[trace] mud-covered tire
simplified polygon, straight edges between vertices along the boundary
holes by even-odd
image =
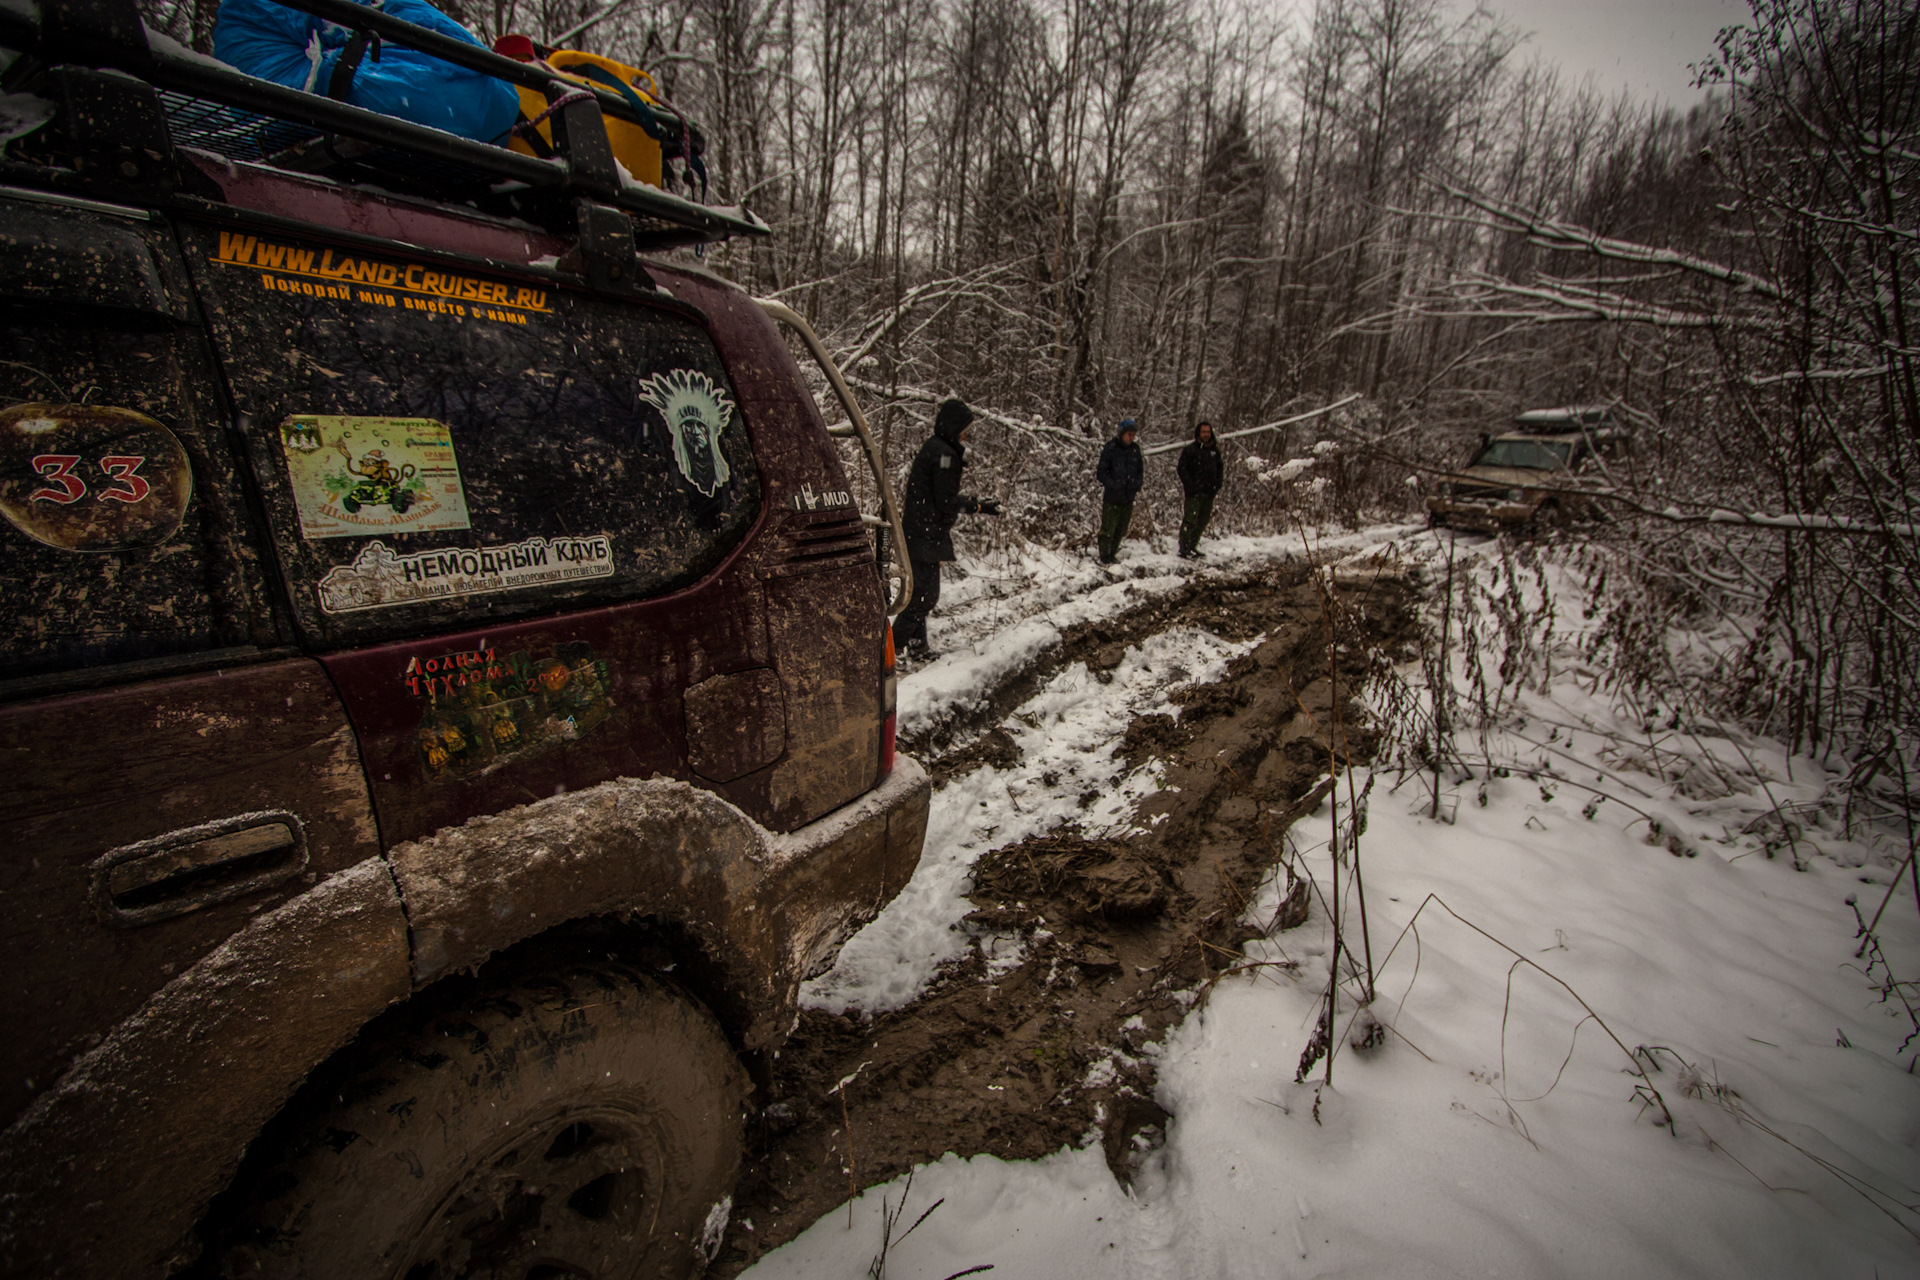
[[[218,1253],[218,1274],[293,1280],[517,1280],[537,1276],[619,1280],[696,1275],[715,1239],[738,1168],[746,1078],[712,1015],[676,987],[622,966],[598,965],[523,980],[370,1048],[318,1115],[296,1128],[279,1157],[260,1164],[256,1195]]]

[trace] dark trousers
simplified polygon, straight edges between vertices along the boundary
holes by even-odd
[[[1182,522],[1179,533],[1179,549],[1182,555],[1195,551],[1198,542],[1210,518],[1214,502],[1214,495],[1190,495],[1185,498]]]
[[[1132,503],[1122,504],[1103,503],[1101,511],[1101,521],[1098,539],[1099,556],[1104,562],[1115,559],[1121,542],[1128,531],[1132,509]]]
[[[940,562],[936,560],[927,561],[909,559],[914,582],[914,590],[907,607],[894,621],[894,639],[897,647],[904,648],[910,644],[926,645],[926,620],[938,603],[940,592]]]

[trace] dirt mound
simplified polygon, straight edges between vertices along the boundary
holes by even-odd
[[[963,775],[984,765],[989,765],[1002,770],[1009,770],[1018,766],[1021,758],[1020,748],[1002,725],[996,725],[962,748],[951,752],[927,764],[928,773],[936,787],[943,785],[952,778]]]
[[[1193,623],[1225,636],[1269,638],[1213,685],[1179,691],[1182,717],[1142,716],[1117,745],[1131,763],[1159,759],[1164,783],[1133,814],[1141,835],[1111,840],[1064,828],[990,853],[975,864],[967,928],[979,943],[913,1006],[868,1020],[808,1012],[762,1084],[760,1117],[725,1245],[710,1274],[729,1278],[862,1188],[947,1152],[1033,1159],[1097,1133],[1117,1178],[1125,1182],[1170,1119],[1153,1103],[1152,1060],[1139,1052],[1186,1014],[1214,976],[1240,961],[1239,944],[1259,932],[1242,922],[1255,885],[1277,858],[1286,826],[1321,803],[1328,755],[1318,726],[1330,723],[1327,634],[1319,587],[1301,570],[1200,590],[1079,631],[1047,665],[996,693],[997,720],[1018,705],[1013,686],[1031,689],[1070,660],[1119,661],[1126,645],[1169,626]],[[1376,641],[1410,635],[1409,585],[1399,578],[1369,576],[1341,584],[1340,691],[1343,704]],[[995,729],[932,767],[936,777],[1019,759],[1012,738]],[[1308,906],[1303,882],[1276,927],[1300,923]]]
[[[1002,904],[992,910],[997,919],[1005,911],[1004,904],[1028,899],[1063,904],[1079,922],[1095,925],[1136,925],[1165,913],[1171,896],[1178,893],[1169,869],[1150,847],[1105,839],[1088,839],[1072,830],[1032,837],[988,854],[974,866],[972,900]]]

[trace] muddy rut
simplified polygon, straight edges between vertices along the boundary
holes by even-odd
[[[967,745],[917,744],[937,784],[987,762],[1005,767],[1019,748],[996,724],[1058,669],[1083,661],[1096,673],[1118,666],[1128,644],[1174,626],[1196,626],[1233,641],[1267,637],[1215,683],[1179,690],[1180,715],[1135,718],[1117,749],[1132,765],[1161,760],[1166,784],[1141,803],[1131,839],[1092,839],[1069,826],[987,854],[974,867],[968,928],[977,938],[1022,946],[1019,966],[993,975],[978,946],[909,1008],[870,1019],[807,1012],[780,1057],[754,1124],[727,1238],[708,1275],[730,1278],[862,1189],[948,1153],[1033,1159],[1098,1132],[1116,1177],[1129,1181],[1140,1154],[1160,1141],[1167,1118],[1153,1102],[1152,1061],[1137,1054],[1204,999],[1212,977],[1239,962],[1239,945],[1260,931],[1242,922],[1257,884],[1277,859],[1287,825],[1320,804],[1326,785],[1331,698],[1328,622],[1320,585],[1299,565],[1241,577],[1197,579],[1181,593],[1070,631],[1044,664],[994,692]],[[1341,703],[1368,660],[1410,639],[1410,586],[1390,571],[1344,569],[1335,583]],[[1363,756],[1366,735],[1352,727],[1351,750]]]

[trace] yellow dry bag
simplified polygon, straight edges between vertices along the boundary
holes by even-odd
[[[554,49],[543,60],[565,79],[587,86],[615,90],[653,129],[608,115],[604,120],[614,157],[633,179],[657,187],[662,187],[662,148],[658,137],[680,126],[659,120],[653,109],[661,103],[657,85],[648,72],[601,56],[577,50]],[[553,155],[552,121],[542,118],[550,106],[543,93],[519,86],[520,121],[532,128],[516,127],[508,144],[513,151],[542,158]],[[496,45],[496,51],[530,62],[535,50],[525,37],[505,36]]]

